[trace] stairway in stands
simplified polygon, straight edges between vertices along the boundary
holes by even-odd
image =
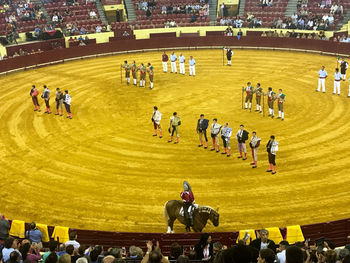
[[[292,15],[296,12],[297,12],[297,1],[299,0],[289,0],[286,8],[285,16],[288,17]]]
[[[40,6],[41,11],[42,11],[44,16],[47,21],[47,24],[52,25],[54,25],[54,23],[53,23],[51,18],[43,4],[43,2],[39,0],[34,0],[36,1],[32,1],[32,3],[37,4]]]
[[[338,24],[335,28],[336,31],[341,30],[344,24],[345,25],[346,25],[350,19],[350,9],[348,9],[346,13],[345,12],[343,20],[338,23]],[[345,27],[344,26],[344,31],[345,29],[346,28],[347,30],[347,27]]]
[[[215,26],[216,24],[217,12],[218,4],[218,0],[213,0],[209,1],[210,3],[209,13],[210,19],[210,25]]]
[[[238,17],[239,15],[240,17],[244,15],[245,5],[246,0],[240,0],[239,5]]]
[[[107,25],[108,25],[108,20],[107,20],[103,6],[100,0],[96,0],[96,5],[101,21]]]
[[[134,21],[136,20],[136,16],[134,7],[133,2],[132,0],[124,0],[124,4],[125,4],[127,10],[128,20],[130,21]]]

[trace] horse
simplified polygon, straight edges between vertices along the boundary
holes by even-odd
[[[194,232],[201,232],[206,225],[208,218],[216,228],[219,224],[219,216],[218,209],[214,210],[214,209],[208,206],[200,206],[194,209],[193,214],[193,224],[192,228]],[[183,202],[179,200],[170,200],[165,203],[164,210],[164,219],[167,223],[168,227],[167,233],[174,233],[173,226],[175,220],[178,219],[182,224],[186,225],[184,216],[180,215],[180,211],[183,205]]]

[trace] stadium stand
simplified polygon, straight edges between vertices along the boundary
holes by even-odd
[[[105,262],[104,257],[111,255],[116,258],[123,258],[130,263],[139,263],[147,250],[150,251],[152,242],[156,251],[159,244],[162,254],[175,262],[179,255],[185,254],[194,262],[203,262],[202,250],[207,245],[206,241],[216,248],[210,252],[212,263],[219,250],[228,250],[240,247],[251,248],[241,251],[242,255],[248,250],[256,256],[248,261],[231,261],[226,262],[256,262],[257,254],[260,247],[259,230],[247,230],[230,232],[202,233],[166,234],[154,233],[128,233],[71,229],[59,226],[55,227],[42,224],[35,224],[35,231],[40,231],[39,240],[35,240],[35,243],[43,243],[45,247],[50,247],[52,253],[57,253],[61,256],[67,253],[71,255],[72,263],[81,257],[85,257],[93,262]],[[315,254],[332,253],[341,263],[350,253],[350,219],[335,221],[303,226],[296,225],[285,228],[267,228],[269,248],[275,253],[281,252],[277,248],[282,240],[288,246],[298,247],[308,251],[310,255],[308,262],[334,262],[336,261],[318,261]],[[18,251],[23,253],[23,247],[25,243],[34,241],[27,231],[33,230],[33,223],[29,224],[19,220],[7,221],[3,216],[0,220],[1,235],[0,250],[0,257],[8,257],[8,250],[13,241],[13,237],[19,240]],[[75,254],[67,248],[70,244],[74,246]],[[137,258],[135,251],[135,246],[139,247],[139,253]],[[51,252],[46,252],[45,259]],[[258,242],[259,247],[253,250]],[[345,246],[340,249],[336,246]],[[59,242],[61,244],[57,250]],[[227,261],[219,261],[224,263]]]
[[[0,34],[3,35],[8,34],[12,32],[15,34],[22,32],[32,31],[36,28],[42,28],[48,22],[44,16],[39,4],[24,1],[20,0],[15,0],[10,2],[8,1],[0,1]]]
[[[102,23],[96,5],[96,3],[88,1],[82,0],[74,0],[72,1],[69,0],[65,1],[61,1],[45,3],[44,6],[50,16],[52,22],[58,27],[62,28],[66,35],[77,35],[91,33],[95,33],[103,32],[107,30],[106,24]]]
[[[305,0],[299,0],[296,4],[296,12],[291,16],[286,17],[285,14],[288,0],[263,1],[245,0],[244,15],[241,17],[218,17],[216,25],[231,25],[235,27],[242,27],[257,28],[261,27],[266,28],[289,29],[325,30],[334,30],[338,23],[342,21],[344,15],[350,7],[350,1],[337,1]]]
[[[209,6],[208,1],[196,0],[183,0],[179,1],[171,0],[161,0],[154,2],[139,1],[135,0],[133,1],[134,7],[136,13],[137,19],[133,25],[136,29],[155,28],[162,28],[190,26],[207,26],[210,24],[209,11]]]

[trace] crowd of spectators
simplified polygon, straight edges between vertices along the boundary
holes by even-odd
[[[209,16],[209,6],[208,1],[204,0],[200,0],[199,2],[195,3],[189,3],[185,4],[177,3],[179,4],[174,3],[170,3],[167,5],[164,3],[158,3],[154,1],[148,1],[136,2],[136,6],[137,10],[143,10],[148,18],[151,18],[152,14],[156,9],[160,9],[161,11],[160,13],[164,15],[177,14],[190,14],[191,16],[200,17],[204,17]]]
[[[249,235],[247,234],[235,244],[222,244],[213,240],[210,234],[206,233],[202,234],[200,240],[192,247],[188,250],[184,249],[181,245],[175,242],[171,245],[168,257],[163,256],[161,251],[159,242],[152,243],[152,241],[146,242],[146,251],[143,251],[140,247],[130,246],[128,251],[123,247],[112,247],[105,249],[99,245],[94,245],[86,247],[78,242],[77,232],[69,232],[69,241],[60,244],[56,241],[49,241],[49,247],[44,254],[39,252],[42,247],[42,233],[35,227],[35,223],[31,223],[31,230],[26,233],[26,238],[21,241],[9,236],[8,233],[10,226],[9,222],[3,218],[0,221],[0,258],[2,263],[37,263],[40,261],[46,263],[124,263],[128,262],[155,263],[167,263],[171,262],[182,263],[188,263],[194,260],[198,262],[229,263],[273,263],[277,262],[282,263],[350,263],[350,244],[345,245],[343,248],[336,248],[330,240],[324,238],[317,240],[313,245],[307,241],[290,244],[285,239],[276,245],[274,241],[269,238],[269,232],[264,229],[257,232],[257,238],[249,242]]]
[[[320,31],[319,33],[298,33],[293,30],[290,32],[291,31],[286,31],[284,34],[282,30],[279,32],[276,30],[272,31],[263,31],[261,35],[261,37],[279,37],[294,38],[309,39],[324,40],[328,40],[326,36],[325,35],[324,31]]]
[[[6,40],[7,38],[8,43],[17,43],[16,38],[18,38],[18,33],[28,25],[34,25],[45,24],[46,22],[45,18],[41,9],[39,5],[28,1],[20,1],[4,0],[0,0],[0,13],[4,19],[6,24],[5,29],[2,33],[6,35]],[[4,28],[1,24],[2,28]]]
[[[88,36],[83,37],[81,34],[79,37],[70,37],[68,41],[70,47],[71,46],[85,46],[89,44],[89,40]]]

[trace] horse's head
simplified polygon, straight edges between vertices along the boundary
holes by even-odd
[[[217,210],[211,209],[209,217],[210,221],[212,222],[215,227],[217,227],[219,224],[219,212],[218,214],[219,208],[215,209]]]

